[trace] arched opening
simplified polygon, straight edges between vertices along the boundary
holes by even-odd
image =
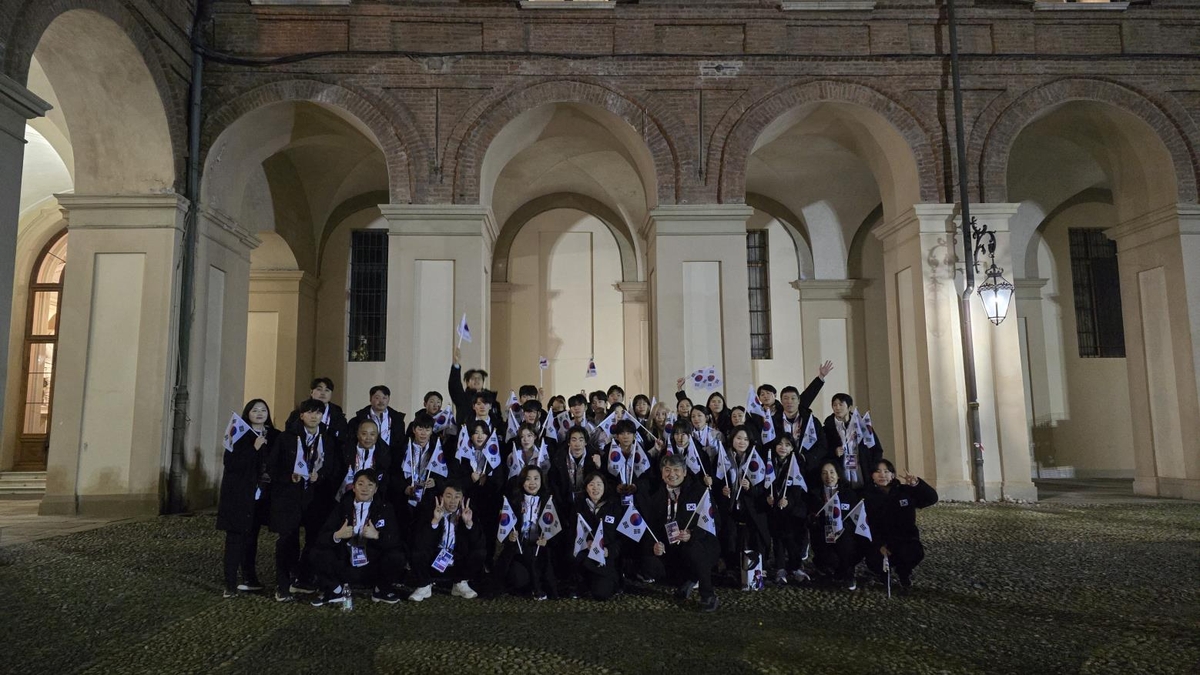
[[[548,391],[572,391],[582,388],[589,358],[594,356],[605,385],[616,382],[631,390],[644,391],[648,385],[648,334],[641,244],[633,231],[646,220],[650,202],[656,199],[654,165],[648,149],[628,123],[607,110],[587,104],[558,103],[539,106],[518,116],[500,131],[486,151],[481,168],[481,201],[492,209],[497,223],[503,224],[493,252],[492,321],[492,369],[496,386],[511,388],[538,381],[538,357],[545,356],[552,366],[546,374]]]
[[[26,315],[22,373],[21,412],[17,451],[13,468],[17,471],[45,471],[48,456],[55,355],[58,340],[65,267],[67,258],[67,233],[63,231],[54,237],[38,257],[30,280]]]
[[[377,204],[388,202],[389,178],[385,155],[370,129],[354,115],[337,106],[306,101],[280,101],[261,106],[236,119],[216,137],[208,153],[201,191],[207,208],[220,213],[255,234],[263,242],[251,254],[246,352],[245,398],[264,397],[281,418],[308,393],[310,380],[316,375],[331,377],[337,386],[333,400],[349,405],[366,399],[352,374],[350,352],[361,331],[350,328],[355,319],[346,300],[351,289],[350,232],[378,216]],[[382,367],[387,324],[376,320],[369,335],[361,336],[378,346],[369,362]]]
[[[1118,256],[1117,243],[1108,236],[1114,227],[1179,201],[1174,169],[1167,147],[1150,126],[1137,117],[1105,102],[1074,100],[1048,107],[1022,128],[1013,143],[1007,163],[1007,195],[1022,206],[1012,222],[1012,246],[1018,296],[1017,313],[1023,333],[1022,356],[1028,403],[1026,411],[1034,442],[1035,478],[1133,478],[1137,472],[1136,437],[1147,431],[1131,403],[1131,369],[1143,371],[1171,355],[1169,347],[1151,356],[1136,348],[1145,338],[1125,333],[1132,313],[1140,311],[1127,300],[1141,297],[1145,290],[1123,288],[1131,276],[1120,268],[1133,262]]]
[[[754,141],[746,165],[747,203],[769,212],[774,218],[793,221],[791,254],[787,263],[795,276],[788,293],[772,284],[771,301],[774,345],[771,358],[754,360],[755,381],[803,384],[814,375],[817,364],[829,358],[838,364],[813,409],[823,416],[830,413],[829,397],[838,392],[850,392],[861,411],[869,410],[885,448],[891,446],[892,416],[886,331],[867,331],[868,326],[885,324],[887,315],[883,297],[882,247],[865,233],[881,221],[899,216],[922,199],[914,151],[895,126],[876,111],[855,103],[824,101],[797,105],[766,124]]]

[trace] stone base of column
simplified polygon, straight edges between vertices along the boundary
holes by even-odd
[[[975,502],[975,491],[972,483],[968,481],[938,481],[935,487],[938,493],[939,501]]]
[[[1153,477],[1139,477],[1134,480],[1133,488],[1135,494],[1146,496],[1200,501],[1200,480]]]
[[[76,498],[70,495],[46,495],[39,506],[39,515],[53,515],[82,516],[98,518],[119,518],[160,515],[162,497],[156,494],[117,494],[113,495],[84,495]]]

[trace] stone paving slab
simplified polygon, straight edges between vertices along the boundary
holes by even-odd
[[[0,547],[12,546],[64,535],[82,532],[121,522],[131,522],[138,519],[117,519],[89,518],[70,516],[38,516],[39,500],[23,500],[0,500]]]

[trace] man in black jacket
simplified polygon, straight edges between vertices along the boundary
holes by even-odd
[[[309,554],[317,534],[334,505],[334,497],[344,475],[335,437],[321,421],[327,407],[321,400],[309,399],[302,403],[296,413],[297,423],[279,435],[268,461],[272,490],[271,499],[270,530],[279,535],[275,549],[277,577],[276,601],[283,602],[293,601],[293,593],[309,593],[317,589],[310,581]],[[300,548],[300,527],[305,529],[305,549]]]
[[[642,538],[642,576],[651,579],[666,579],[678,584],[675,597],[685,601],[698,584],[703,611],[715,611],[720,604],[712,584],[712,569],[719,557],[720,551],[716,537],[700,527],[696,520],[706,490],[702,483],[689,476],[683,456],[671,455],[661,459],[662,485],[650,495],[639,495],[638,508],[653,536]]]
[[[448,379],[448,388],[455,410],[455,414],[460,424],[475,419],[477,415],[472,409],[475,394],[482,394],[489,403],[489,410],[484,414],[499,421],[500,413],[496,392],[484,388],[485,383],[488,373],[481,369],[470,369],[462,374],[461,367],[461,353],[460,348],[456,346],[453,352],[453,360]]]
[[[318,377],[311,382],[310,389],[310,399],[320,401],[322,405],[322,414],[320,422],[328,428],[336,440],[341,440],[347,431],[347,419],[343,410],[339,405],[331,402],[331,398],[334,390],[334,382],[328,377]],[[299,407],[288,416],[285,425],[285,430],[293,430],[299,422]]]
[[[384,385],[377,385],[370,388],[370,404],[356,412],[355,416],[348,424],[348,436],[354,438],[358,425],[368,419],[374,421],[379,431],[379,437],[386,444],[390,446],[393,438],[400,439],[406,432],[404,424],[406,414],[390,407],[390,389]]]
[[[441,495],[426,501],[413,526],[412,582],[416,588],[409,598],[412,602],[420,602],[431,597],[434,576],[454,582],[451,591],[452,596],[473,599],[477,597],[476,591],[471,588],[470,582],[478,576],[483,567],[485,556],[482,528],[475,526],[474,517],[469,500],[463,501],[463,488],[457,480],[449,480],[442,489]]]
[[[392,587],[403,571],[405,562],[402,550],[399,525],[392,507],[375,497],[378,487],[376,474],[371,468],[355,473],[353,485],[354,499],[344,499],[330,515],[322,529],[313,552],[313,566],[317,572],[322,591],[311,604],[317,606],[332,603],[342,603],[351,593],[350,584],[366,582],[373,587],[372,601],[393,604],[400,600]]]

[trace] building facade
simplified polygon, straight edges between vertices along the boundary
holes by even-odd
[[[194,2],[163,0],[0,0],[0,263],[1,327],[8,326],[0,471],[46,471],[44,513],[159,513],[167,503],[181,306],[191,310],[185,462],[176,466],[190,507],[212,503],[220,473],[222,425],[250,397],[264,397],[281,420],[318,375],[333,377],[343,407],[363,407],[371,384],[389,384],[395,408],[412,411],[427,390],[444,390],[457,322],[465,312],[474,330],[463,362],[488,368],[501,391],[538,380],[538,357],[547,357],[546,390],[567,393],[602,382],[669,400],[680,376],[715,365],[732,405],[754,383],[807,383],[825,358],[837,364],[815,409],[827,415],[831,394],[847,390],[872,416],[889,458],[932,481],[946,498],[972,498],[957,284],[962,281],[947,8],[928,0],[477,1],[264,0],[213,2],[194,31]],[[1134,478],[1138,493],[1200,499],[1200,1],[1054,2],[958,0],[968,184],[973,216],[997,233],[995,262],[1018,287],[1014,307],[999,326],[973,313],[987,497],[1032,499],[1036,474]],[[182,265],[192,203],[198,239],[191,295],[185,295]],[[199,127],[188,126],[196,53],[203,53]],[[593,358],[600,377],[584,378]]]

